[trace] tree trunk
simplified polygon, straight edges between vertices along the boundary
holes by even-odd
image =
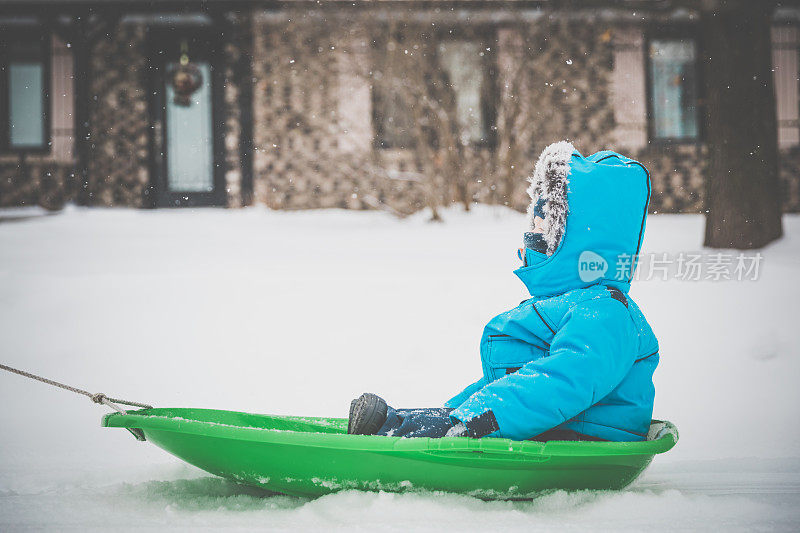
[[[776,102],[771,67],[771,23],[773,10],[760,2],[743,1],[714,12],[702,12],[701,17],[701,54],[706,112],[706,134],[708,145],[708,173],[706,183],[706,217],[705,246],[716,248],[752,249],[762,247],[782,236],[781,210],[778,167]]]

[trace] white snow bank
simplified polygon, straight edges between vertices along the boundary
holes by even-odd
[[[13,222],[20,221],[32,218],[58,214],[55,212],[51,211],[39,206],[22,206],[20,207],[4,207],[0,208],[0,223]],[[73,209],[70,205],[67,210]]]
[[[293,530],[360,531],[582,531],[703,530],[712,527],[727,531],[779,530],[794,531],[800,519],[800,509],[797,505],[798,469],[770,476],[753,472],[731,472],[743,465],[724,462],[716,466],[721,469],[710,482],[699,481],[710,472],[689,468],[656,468],[643,481],[623,492],[585,491],[570,493],[558,491],[528,502],[486,502],[463,496],[444,494],[402,494],[344,492],[312,500],[271,494],[218,478],[193,476],[180,468],[163,468],[158,480],[124,484],[72,487],[26,494],[0,493],[0,523],[5,531],[24,528],[91,531],[112,531],[227,529],[281,531]]]
[[[469,214],[448,210],[445,224],[428,224],[422,215],[401,222],[381,213],[330,211],[285,213],[261,209],[153,211],[72,209],[63,214],[0,225],[0,361],[95,391],[163,406],[193,406],[285,414],[345,416],[350,399],[365,391],[379,392],[397,406],[437,405],[479,375],[478,341],[485,321],[524,298],[524,286],[512,275],[525,217],[504,209],[481,206]],[[661,363],[656,375],[656,416],[676,422],[682,438],[675,450],[660,458],[638,484],[625,493],[557,493],[530,503],[486,503],[463,497],[343,493],[309,502],[286,497],[271,497],[200,474],[152,446],[134,441],[127,432],[98,427],[103,410],[83,398],[8,374],[0,377],[0,530],[27,528],[90,529],[233,527],[252,528],[485,529],[497,523],[512,529],[693,529],[709,525],[735,529],[797,529],[800,487],[798,440],[800,358],[794,309],[800,298],[800,217],[785,217],[786,238],[765,250],[759,282],[640,281],[631,292],[650,320],[661,344]],[[702,217],[657,215],[650,217],[644,251],[675,253],[701,249]]]

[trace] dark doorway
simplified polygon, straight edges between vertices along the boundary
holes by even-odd
[[[151,41],[150,61],[151,67],[152,171],[151,175],[155,206],[164,207],[226,205],[223,128],[221,123],[223,78],[220,62],[219,39],[204,28],[193,30],[184,28],[168,31],[154,30]],[[187,94],[176,81],[176,76],[188,77],[193,90]]]

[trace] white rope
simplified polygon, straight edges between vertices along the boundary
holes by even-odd
[[[0,369],[53,386],[79,394],[86,396],[91,399],[92,402],[105,405],[126,416],[127,412],[117,404],[121,404],[129,406],[147,409],[152,409],[153,407],[147,404],[109,397],[102,393],[93,393],[40,376],[21,370],[2,364],[0,364]],[[139,440],[144,440],[144,436],[139,429],[126,428]]]

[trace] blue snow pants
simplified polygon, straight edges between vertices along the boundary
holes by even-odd
[[[386,420],[382,427],[378,430],[377,435],[406,437],[426,437],[437,438],[444,437],[448,430],[454,425],[449,415],[454,409],[446,408],[396,409],[388,407]]]
[[[454,425],[449,415],[455,409],[447,408],[432,408],[398,409],[388,407],[386,421],[376,434],[386,436],[442,438]],[[604,439],[579,433],[568,429],[552,429],[528,440],[544,442],[553,440],[570,441],[604,441]]]

